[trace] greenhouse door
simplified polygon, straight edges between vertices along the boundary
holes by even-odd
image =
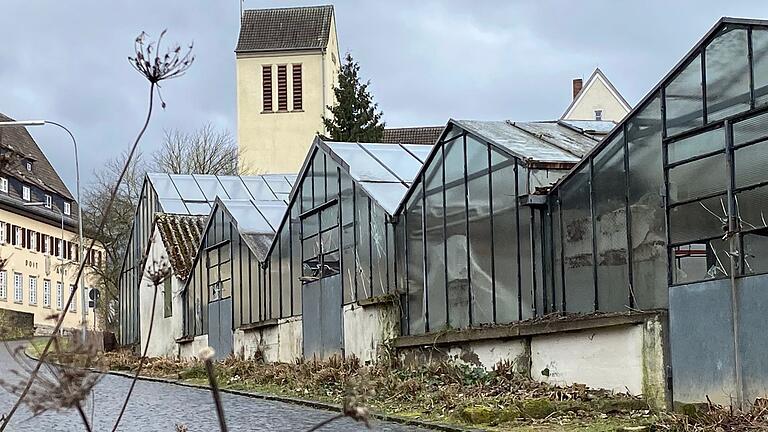
[[[304,358],[309,359],[314,358],[325,359],[336,355],[343,356],[342,328],[342,294],[340,274],[304,284],[302,288],[303,300],[303,344]]]
[[[215,350],[217,359],[223,359],[230,355],[233,351],[232,311],[232,298],[228,297],[220,300],[213,301],[208,304],[208,315],[209,319],[208,328],[208,345]]]

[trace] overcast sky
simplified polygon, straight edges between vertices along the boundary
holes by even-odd
[[[360,62],[363,76],[372,80],[372,90],[389,126],[443,125],[449,118],[541,120],[558,118],[569,102],[572,78],[587,77],[598,65],[630,103],[635,104],[722,15],[768,19],[768,1],[702,0],[684,2],[664,0],[566,2],[553,0],[499,1],[371,1],[347,0],[334,2],[341,52],[349,51]],[[127,63],[135,36],[143,30],[154,36],[167,27],[170,40],[186,43],[194,40],[196,61],[186,77],[166,83],[162,93],[169,106],[156,114],[141,149],[148,154],[158,145],[164,129],[191,130],[209,121],[236,134],[236,95],[233,51],[238,33],[239,0],[0,0],[0,40],[0,111],[16,119],[48,119],[66,124],[75,134],[81,147],[82,173],[84,184],[102,163],[128,147],[143,119],[147,85]],[[74,172],[70,145],[64,133],[48,125],[30,130],[74,194]],[[245,0],[245,8],[322,4],[317,2]]]

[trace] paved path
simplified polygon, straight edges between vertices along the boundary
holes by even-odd
[[[120,431],[160,431],[175,432],[175,424],[185,424],[189,431],[218,431],[218,426],[210,392],[203,390],[153,382],[139,381],[121,423]],[[267,401],[223,393],[223,400],[229,431],[302,431],[323,420],[335,415],[335,413],[273,401]],[[130,379],[106,374],[95,389],[94,431],[110,431],[120,406],[130,384]],[[8,430],[41,432],[54,431],[84,431],[78,415],[75,411],[47,413],[31,419],[29,410],[22,408],[16,414]],[[17,365],[4,346],[0,342],[0,377],[8,379],[12,369],[17,369]],[[355,431],[366,430],[364,425],[355,423],[349,419],[343,419],[325,427],[320,431]],[[424,431],[422,429],[374,420],[374,431]],[[7,412],[15,401],[15,397],[0,389],[0,414]],[[89,402],[88,413],[93,408]]]

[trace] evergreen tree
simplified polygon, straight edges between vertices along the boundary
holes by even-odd
[[[378,142],[382,139],[385,123],[381,121],[382,111],[377,112],[378,104],[373,102],[373,98],[368,89],[370,81],[361,84],[359,74],[360,67],[348,52],[340,71],[338,87],[334,86],[336,105],[327,107],[332,112],[333,118],[323,118],[324,125],[331,139],[335,141],[352,142]]]

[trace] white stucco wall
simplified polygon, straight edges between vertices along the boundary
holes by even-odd
[[[180,358],[185,359],[190,359],[197,358],[200,352],[203,348],[208,347],[208,334],[204,335],[196,336],[193,341],[184,343],[178,345],[179,349],[178,354]]]
[[[252,358],[261,349],[264,361],[271,362],[292,362],[302,357],[302,317],[292,317],[279,320],[277,325],[244,331],[239,329],[234,332],[234,351],[236,355],[240,355],[246,358]]]
[[[516,364],[517,367],[522,366],[527,368],[527,364],[517,366],[517,362],[522,361],[527,362],[527,358],[524,358],[527,350],[527,345],[526,340],[522,339],[500,341],[498,340],[477,341],[468,343],[460,347],[452,347],[447,350],[447,354],[454,360],[459,362],[477,366],[482,366],[484,369],[491,370],[501,361],[508,361]]]
[[[637,395],[643,393],[643,353],[644,333],[642,324],[617,327],[601,328],[581,331],[538,336],[531,338],[531,378],[541,381],[561,385],[569,385],[575,383],[585,384],[590,387],[608,389],[623,392],[629,391]]]
[[[149,346],[147,356],[178,356],[178,346],[175,340],[182,336],[182,326],[183,304],[180,292],[183,287],[183,281],[171,275],[173,297],[172,302],[172,316],[164,317],[164,294],[162,285],[156,290],[149,280],[145,276],[140,286],[140,326],[142,346],[142,353],[148,342]],[[150,248],[146,266],[144,270],[146,276],[148,268],[154,259],[159,259],[163,255],[167,257],[167,253],[159,232],[155,230]],[[151,338],[148,337],[152,309],[153,293],[156,297],[154,320]]]
[[[356,304],[350,304],[343,307],[344,356],[354,356],[365,362],[376,361],[382,345],[398,336],[399,315],[396,307],[390,302],[371,305],[363,307]]]

